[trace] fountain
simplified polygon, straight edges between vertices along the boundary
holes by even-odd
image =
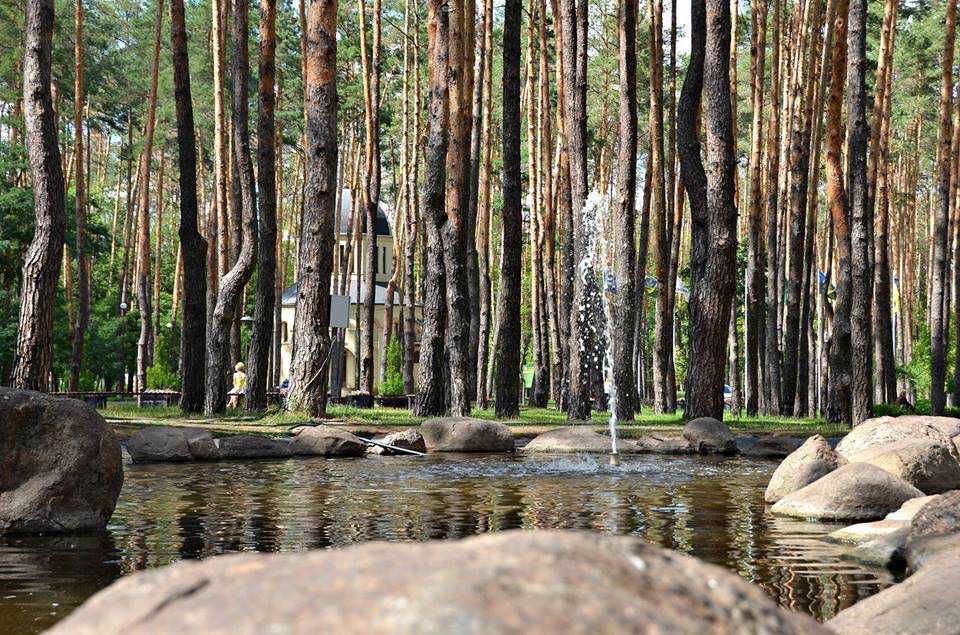
[[[604,390],[608,398],[609,428],[611,440],[610,466],[620,466],[620,460],[617,445],[617,417],[616,413],[617,391],[613,376],[613,346],[611,332],[613,321],[613,308],[619,289],[618,279],[613,269],[613,255],[611,247],[610,230],[609,197],[593,191],[589,196],[584,207],[581,219],[586,240],[583,259],[579,264],[579,271],[586,291],[583,305],[578,308],[589,337],[580,342],[582,358],[587,359],[600,366],[602,370]],[[603,290],[601,294],[597,278],[597,261],[601,264],[600,274],[603,281]],[[602,341],[604,352],[601,361],[598,349]],[[602,235],[607,239],[597,240]]]

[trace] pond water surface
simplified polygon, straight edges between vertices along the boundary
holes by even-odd
[[[312,459],[128,466],[117,509],[104,536],[60,538],[26,537],[0,539],[0,633],[36,633],[64,617],[86,599],[124,574],[177,561],[243,551],[295,551],[343,546],[373,540],[416,540],[449,539],[508,529],[578,529],[635,536],[727,568],[759,585],[782,606],[824,619],[893,583],[891,574],[840,560],[838,550],[818,539],[837,526],[792,521],[771,516],[763,503],[763,491],[776,463],[756,460],[690,457],[626,456],[620,469],[607,467],[605,456],[433,456],[408,458]]]

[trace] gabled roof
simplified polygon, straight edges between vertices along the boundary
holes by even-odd
[[[338,219],[335,219],[337,232],[342,235],[346,234],[350,227],[350,218],[352,211],[352,191],[348,188],[344,188],[341,193]],[[378,212],[375,224],[375,231],[377,235],[386,236],[393,236],[394,213],[382,200],[378,207]],[[361,232],[366,228],[366,218],[364,210],[360,210],[361,226]]]

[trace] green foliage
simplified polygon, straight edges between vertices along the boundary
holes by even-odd
[[[404,394],[404,389],[402,373],[402,369],[403,359],[401,346],[398,338],[395,337],[390,340],[387,350],[386,360],[387,364],[384,375],[384,379],[380,385],[380,394],[383,396],[400,396]]]
[[[179,331],[175,328],[160,328],[156,335],[156,347],[153,366],[147,370],[147,384],[149,388],[178,390],[182,387],[178,369],[179,347]]]

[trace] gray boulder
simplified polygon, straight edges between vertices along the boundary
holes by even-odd
[[[646,434],[636,440],[635,445],[638,452],[644,453],[674,455],[684,455],[696,453],[694,447],[691,443],[681,436],[652,434]]]
[[[952,490],[960,487],[960,464],[954,456],[953,444],[946,445],[927,439],[899,441],[872,447],[856,452],[848,453],[847,458],[852,462],[860,462],[869,463],[883,469],[915,486],[926,494],[936,494]]]
[[[0,388],[0,533],[78,532],[103,530],[113,512],[124,480],[120,446],[116,437],[104,420],[93,408],[77,400],[57,398],[31,391]]]
[[[220,458],[220,449],[217,441],[208,430],[197,428],[185,428],[183,431],[191,456],[197,460],[216,460]]]
[[[313,455],[331,457],[355,457],[364,456],[367,445],[352,433],[329,426],[315,426],[302,428],[291,441],[289,449],[293,455]]]
[[[736,439],[730,428],[718,420],[708,417],[701,417],[688,422],[683,429],[683,436],[690,444],[695,452],[702,454],[724,454],[729,455],[737,453]]]
[[[523,448],[523,452],[538,453],[606,453],[611,451],[611,438],[596,432],[589,426],[567,426],[548,431],[539,435],[533,439]],[[626,454],[636,452],[636,445],[625,439],[618,439],[618,453]]]
[[[871,520],[883,518],[887,514],[896,510],[909,499],[924,496],[920,490],[882,469],[867,463],[850,463],[839,468],[807,486],[784,497],[771,508],[772,513],[801,518],[812,518],[820,520]]]
[[[476,453],[514,452],[515,447],[512,431],[506,425],[496,422],[463,417],[433,418],[424,422],[419,429],[428,450],[432,452]]]
[[[912,520],[927,503],[939,499],[939,495],[911,499],[903,504],[898,510],[889,514],[882,520],[855,524],[830,533],[828,539],[845,545],[848,550],[844,555],[849,559],[889,568],[903,563],[905,558],[905,549]]]
[[[874,635],[892,633],[900,635],[924,635],[936,633],[957,633],[960,622],[960,549],[950,552],[944,552],[928,561],[915,573],[902,582],[858,602],[851,607],[842,611],[825,625],[840,635]]]
[[[134,463],[151,462],[175,462],[190,461],[194,458],[190,450],[187,438],[182,429],[171,426],[148,426],[137,430],[127,441],[126,446]]]
[[[946,424],[937,417],[905,416],[903,417],[882,417],[868,420],[853,428],[838,444],[836,448],[837,452],[849,459],[853,456],[868,449],[896,442],[907,441],[930,440],[948,448],[952,446],[951,435],[945,434]],[[956,447],[951,452],[958,458]]]
[[[420,432],[415,429],[407,429],[405,430],[391,433],[375,440],[386,445],[422,453],[427,451],[425,442]],[[367,448],[366,453],[374,455],[388,456],[401,455],[408,455],[407,453],[375,445]]]
[[[845,463],[845,459],[832,449],[827,441],[820,435],[813,435],[796,450],[784,459],[774,472],[765,491],[765,500],[769,503],[776,503],[784,497],[805,487],[832,472]]]
[[[224,437],[219,440],[221,459],[268,458],[281,458],[291,456],[291,442],[287,439],[281,439],[252,435],[235,435],[237,436]]]
[[[915,540],[929,536],[946,535],[960,532],[960,489],[935,497],[926,504],[922,506],[912,519],[909,540]]]
[[[739,453],[743,456],[758,458],[785,458],[802,446],[804,439],[792,436],[770,435],[759,437],[746,435],[737,437],[736,441]]]
[[[49,632],[75,635],[152,634],[199,632],[238,633],[465,633],[707,633],[718,635],[746,633],[819,634],[828,632],[810,617],[782,610],[761,590],[728,571],[681,554],[650,546],[637,539],[576,532],[511,531],[460,540],[419,543],[371,543],[353,547],[293,554],[249,554],[220,556],[127,575],[88,601]]]

